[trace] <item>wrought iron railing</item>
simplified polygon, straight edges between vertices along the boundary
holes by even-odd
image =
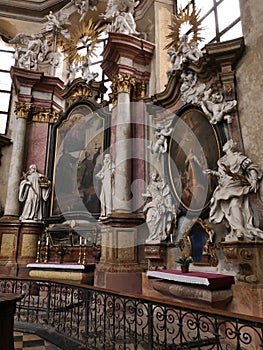
[[[151,350],[216,349],[263,349],[263,319],[254,317],[247,319],[241,315],[213,309],[197,308],[186,304],[164,302],[147,297],[116,293],[90,286],[77,285],[39,280],[0,278],[0,292],[24,294],[22,300],[18,302],[15,317],[16,323],[28,323],[51,328],[63,336],[75,341],[82,349],[129,350],[147,349]]]

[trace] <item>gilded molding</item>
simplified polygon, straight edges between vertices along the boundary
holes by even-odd
[[[16,101],[15,104],[15,114],[20,118],[28,119],[29,115],[31,111],[31,108],[32,104],[30,103],[28,103]]]
[[[107,101],[103,101],[100,103],[97,102],[97,100],[101,95],[106,93],[107,89],[106,88],[102,82],[97,82],[93,80],[88,82],[88,83],[81,78],[76,78],[70,85],[65,87],[65,89],[61,92],[61,96],[67,101],[68,105],[71,105],[76,102],[84,100],[88,100],[98,107],[104,107],[107,103]]]
[[[49,123],[56,123],[60,117],[61,113],[62,112],[57,111],[53,111],[49,108],[34,106],[33,109],[33,114],[32,121],[36,122]]]

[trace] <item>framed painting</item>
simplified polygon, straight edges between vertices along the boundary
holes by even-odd
[[[184,213],[192,214],[196,216],[200,215],[208,206],[215,187],[217,179],[204,173],[205,169],[217,169],[217,161],[220,157],[221,144],[218,131],[214,125],[210,123],[207,117],[200,109],[193,107],[188,107],[176,115],[173,120],[172,125],[173,130],[169,142],[166,166],[166,171],[171,188],[175,199]]]
[[[99,199],[100,191],[100,181],[96,179],[95,175],[102,168],[103,153],[109,145],[109,115],[101,109],[97,111],[93,109],[91,104],[87,103],[80,103],[69,109],[54,130],[53,137],[53,151],[51,156],[52,170],[52,190],[50,208],[50,219],[56,219],[63,218],[67,220],[74,218],[98,217],[100,214],[100,203]]]

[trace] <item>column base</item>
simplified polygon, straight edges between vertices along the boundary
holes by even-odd
[[[122,213],[122,214],[116,213],[102,222],[101,223],[101,258],[95,270],[94,281],[94,285],[100,287],[122,292],[137,293],[141,293],[142,289],[142,281],[141,274],[144,269],[139,263],[140,259],[140,252],[138,240],[141,225],[144,220],[144,217],[139,215]]]

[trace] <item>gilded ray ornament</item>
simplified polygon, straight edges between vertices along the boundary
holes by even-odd
[[[82,22],[76,27],[72,26],[70,33],[70,39],[64,43],[64,52],[67,56],[68,61],[71,65],[75,61],[81,63],[87,60],[90,56],[95,56],[94,52],[98,43],[99,39],[99,35],[105,30],[105,26],[102,26],[100,21],[96,23],[93,22],[92,18],[86,23]]]
[[[183,9],[181,6],[179,9],[179,13],[172,16],[172,24],[167,27],[172,31],[166,37],[171,40],[165,47],[164,49],[169,49],[167,48],[173,47],[176,52],[180,44],[180,39],[184,33],[182,33],[182,26],[185,24],[189,25],[190,28],[188,33],[191,38],[190,42],[199,42],[203,40],[200,34],[203,28],[201,26],[201,19],[199,19],[200,11],[195,8],[191,6],[191,3],[187,3],[189,4]]]

